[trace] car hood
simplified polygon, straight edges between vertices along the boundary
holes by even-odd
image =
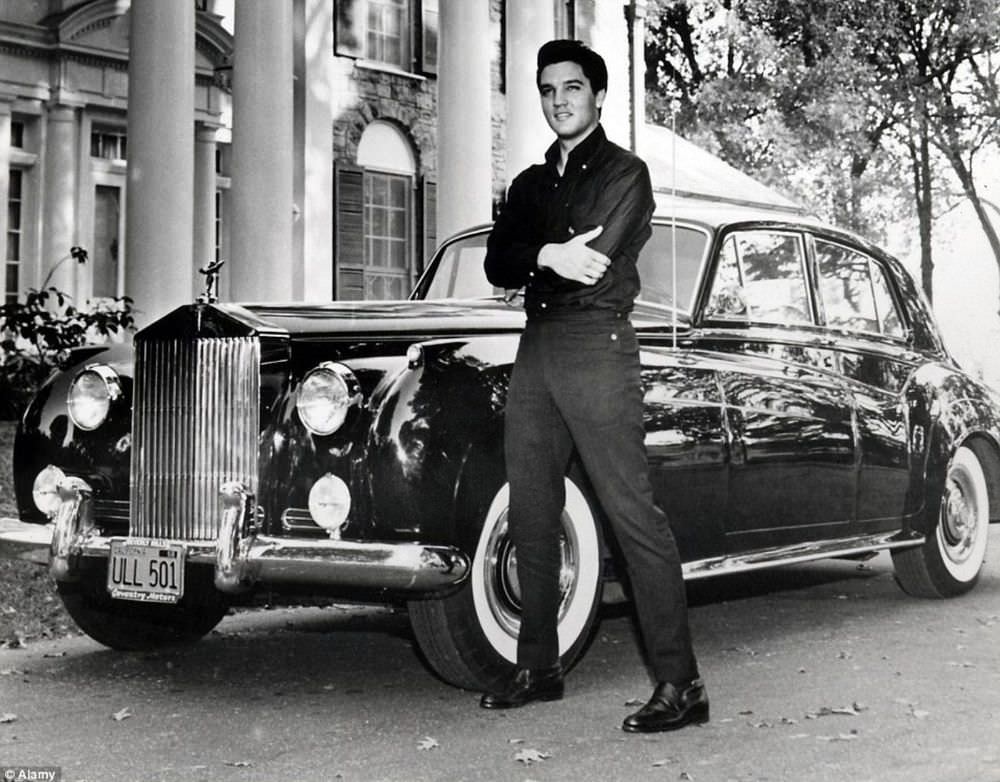
[[[493,299],[465,300],[336,302],[313,304],[233,304],[225,303],[184,305],[140,331],[138,338],[188,338],[258,334],[297,339],[355,338],[362,336],[409,337],[426,338],[438,335],[516,333],[524,327],[525,315],[521,308]],[[631,317],[637,327],[654,328],[671,328],[671,312],[639,304]],[[685,316],[678,320],[678,328],[685,329],[690,325]]]

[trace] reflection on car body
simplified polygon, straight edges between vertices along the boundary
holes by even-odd
[[[49,561],[60,595],[83,630],[113,648],[145,648],[197,638],[212,628],[235,598],[263,590],[405,604],[425,659],[442,678],[457,685],[488,690],[513,666],[520,600],[515,551],[507,538],[502,431],[507,381],[524,318],[513,292],[491,289],[481,271],[488,225],[456,235],[435,254],[408,301],[257,305],[200,303],[180,308],[137,334],[132,349],[111,348],[46,383],[25,415],[16,438],[15,471],[21,519],[0,529],[0,553]],[[926,302],[899,263],[862,239],[789,212],[680,200],[661,211],[639,261],[644,290],[631,317],[640,339],[646,410],[646,441],[656,497],[671,520],[689,579],[832,556],[859,557],[889,549],[901,587],[912,594],[942,598],[972,589],[983,564],[988,524],[1000,514],[1000,403],[994,392],[963,372],[945,350]],[[586,473],[574,462],[567,476],[560,637],[564,665],[571,664],[592,631],[602,592],[616,574]],[[185,576],[160,589],[158,576],[181,564]],[[142,588],[121,589],[121,575],[138,569]]]

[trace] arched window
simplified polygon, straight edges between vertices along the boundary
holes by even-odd
[[[358,148],[357,167],[338,165],[337,180],[337,299],[404,299],[411,289],[417,269],[414,243],[416,158],[409,142],[399,129],[387,122],[375,121],[364,131]]]

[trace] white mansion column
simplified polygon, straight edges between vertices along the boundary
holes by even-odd
[[[489,0],[442,0],[440,7],[440,25],[438,83],[438,139],[437,234],[439,241],[461,229],[491,220],[492,211],[492,154],[490,36]]]
[[[205,277],[197,272],[214,260],[216,240],[216,171],[217,127],[203,123],[197,123],[195,132],[194,157],[193,228],[193,252],[192,275],[195,296],[203,292]],[[227,265],[223,272],[223,280],[230,270]]]
[[[77,297],[76,261],[68,257],[72,246],[77,243],[75,215],[76,211],[78,130],[77,109],[66,105],[48,105],[46,119],[46,152],[44,162],[44,197],[41,237],[41,282],[48,278],[47,287],[53,287]],[[136,303],[141,306],[140,301],[137,296]]]
[[[629,40],[629,23],[626,17],[626,3],[595,2],[594,6],[593,25],[589,31],[589,40],[585,33],[580,36],[605,59],[609,74],[609,81],[606,99],[602,109],[602,124],[611,140],[624,147],[630,147],[632,137],[631,126],[631,106],[630,95],[632,91]]]
[[[296,103],[296,111],[301,113],[296,126],[299,130],[295,158],[296,168],[295,201],[301,215],[294,224],[295,258],[301,260],[293,270],[293,295],[296,300],[323,301],[332,298],[333,278],[334,169],[333,108],[335,103],[333,69],[334,4],[328,0],[305,0],[303,11],[301,42],[301,61],[297,56],[297,76],[301,97]]]
[[[145,325],[176,306],[192,301],[193,190],[195,3],[155,0],[131,0],[128,127],[128,183],[126,214],[126,249],[125,292],[134,299],[139,325]]]
[[[293,3],[282,0],[252,0],[236,4],[234,28],[231,255],[223,272],[229,277],[232,298],[236,301],[291,300],[294,258],[292,236],[293,200]]]
[[[505,181],[509,185],[526,166],[543,160],[544,152],[554,137],[542,114],[536,82],[537,52],[541,45],[554,37],[554,3],[539,3],[535,0],[507,0],[506,100],[507,114]]]

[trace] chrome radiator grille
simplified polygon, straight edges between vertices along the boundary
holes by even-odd
[[[132,512],[131,535],[139,537],[193,540],[215,540],[221,513],[218,488],[226,481],[240,480],[256,494],[260,383],[260,341],[253,337],[184,340],[153,340],[136,342],[130,496]]]

